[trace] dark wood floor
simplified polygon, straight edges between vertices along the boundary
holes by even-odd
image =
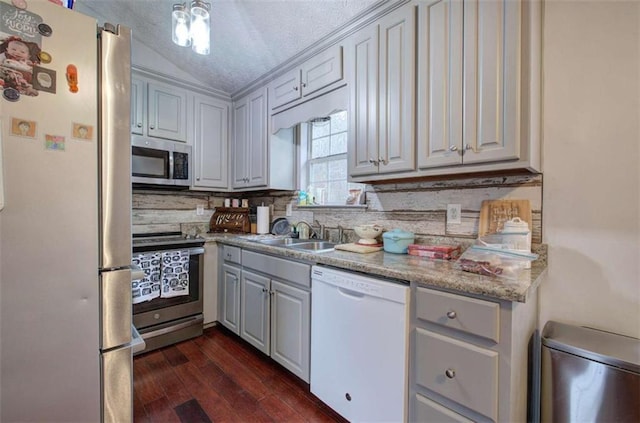
[[[203,336],[139,356],[134,357],[134,414],[136,423],[151,422],[181,422],[185,423],[212,422],[344,422],[344,420],[309,392],[309,386],[264,355],[220,326],[205,329]]]

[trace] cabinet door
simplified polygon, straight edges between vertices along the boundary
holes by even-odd
[[[241,327],[240,336],[265,354],[269,354],[270,346],[270,315],[269,311],[270,307],[269,291],[270,285],[270,280],[266,277],[243,269],[241,279]]]
[[[247,131],[249,115],[249,110],[247,100],[246,98],[234,103],[233,123],[234,127],[233,162],[232,182],[233,188],[240,188],[246,185],[248,181],[246,168],[247,164],[248,150],[248,136]]]
[[[350,96],[348,138],[348,168],[350,176],[368,175],[378,173],[378,167],[375,162],[379,156],[378,151],[378,111],[377,104],[379,36],[377,23],[359,31],[348,40],[345,46],[345,60]]]
[[[273,280],[271,284],[272,299],[271,308],[271,357],[294,374],[309,384],[310,356],[310,292]]]
[[[520,155],[520,118],[521,108],[519,102],[521,95],[519,86],[521,70],[519,59],[521,36],[521,14],[522,2],[509,0],[489,1],[470,0],[465,2],[464,11],[464,117],[463,138],[465,151],[463,158],[464,163],[474,163],[501,160],[518,159]]]
[[[342,46],[334,46],[318,54],[304,63],[302,67],[301,91],[303,96],[307,96],[329,85],[342,79],[343,75]]]
[[[149,104],[148,117],[148,135],[156,137],[185,142],[187,141],[187,95],[185,91],[166,85],[154,83],[148,83],[148,100]]]
[[[204,324],[207,325],[218,320],[219,274],[219,249],[217,242],[207,242],[205,247],[203,273],[203,290],[202,294],[203,302],[203,310]]]
[[[297,68],[287,73],[276,79],[270,84],[269,91],[269,96],[271,100],[271,109],[277,108],[283,105],[298,99],[301,97],[300,82],[301,79],[300,74],[300,69]]]
[[[194,101],[195,120],[194,125],[194,155],[195,171],[193,185],[197,187],[226,189],[228,185],[227,167],[228,159],[227,151],[228,145],[228,126],[229,104],[225,101],[199,96],[195,96]]]
[[[226,327],[236,334],[240,334],[240,282],[241,270],[236,267],[224,264],[222,271],[220,299],[220,322]]]
[[[145,83],[140,79],[132,75],[131,82],[131,134],[143,135],[143,129],[146,122],[145,111]]]
[[[248,173],[248,182],[246,186],[253,187],[267,185],[268,154],[267,146],[268,140],[268,133],[267,120],[268,116],[267,91],[266,87],[253,93],[248,99],[249,117],[248,127],[247,131],[248,135],[248,162],[246,170]]]
[[[423,168],[462,164],[462,99],[463,5],[462,0],[423,0],[418,3],[418,79],[417,137],[418,167]]]
[[[415,105],[415,19],[414,6],[407,5],[379,20],[380,32],[379,92],[379,173],[393,173],[397,172],[415,170]]]

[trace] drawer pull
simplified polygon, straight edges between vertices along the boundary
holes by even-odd
[[[446,314],[449,319],[455,319],[457,317],[457,313],[454,311],[448,311]]]
[[[455,370],[451,369],[447,369],[445,372],[445,375],[448,377],[446,378],[453,379],[455,376]]]

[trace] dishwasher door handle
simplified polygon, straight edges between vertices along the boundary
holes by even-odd
[[[361,299],[365,297],[365,294],[360,292],[350,290],[345,288],[340,287],[336,287],[338,291],[345,296],[350,297],[356,299]]]

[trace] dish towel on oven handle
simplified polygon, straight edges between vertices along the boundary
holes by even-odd
[[[145,275],[143,279],[136,281],[132,281],[132,303],[136,304],[154,299],[160,297],[160,292],[161,256],[159,252],[151,252],[149,253],[137,253],[132,256],[132,264],[139,266],[143,271]]]
[[[161,277],[162,285],[161,294],[161,298],[169,298],[179,296],[189,295],[189,250],[174,250],[162,252]]]

